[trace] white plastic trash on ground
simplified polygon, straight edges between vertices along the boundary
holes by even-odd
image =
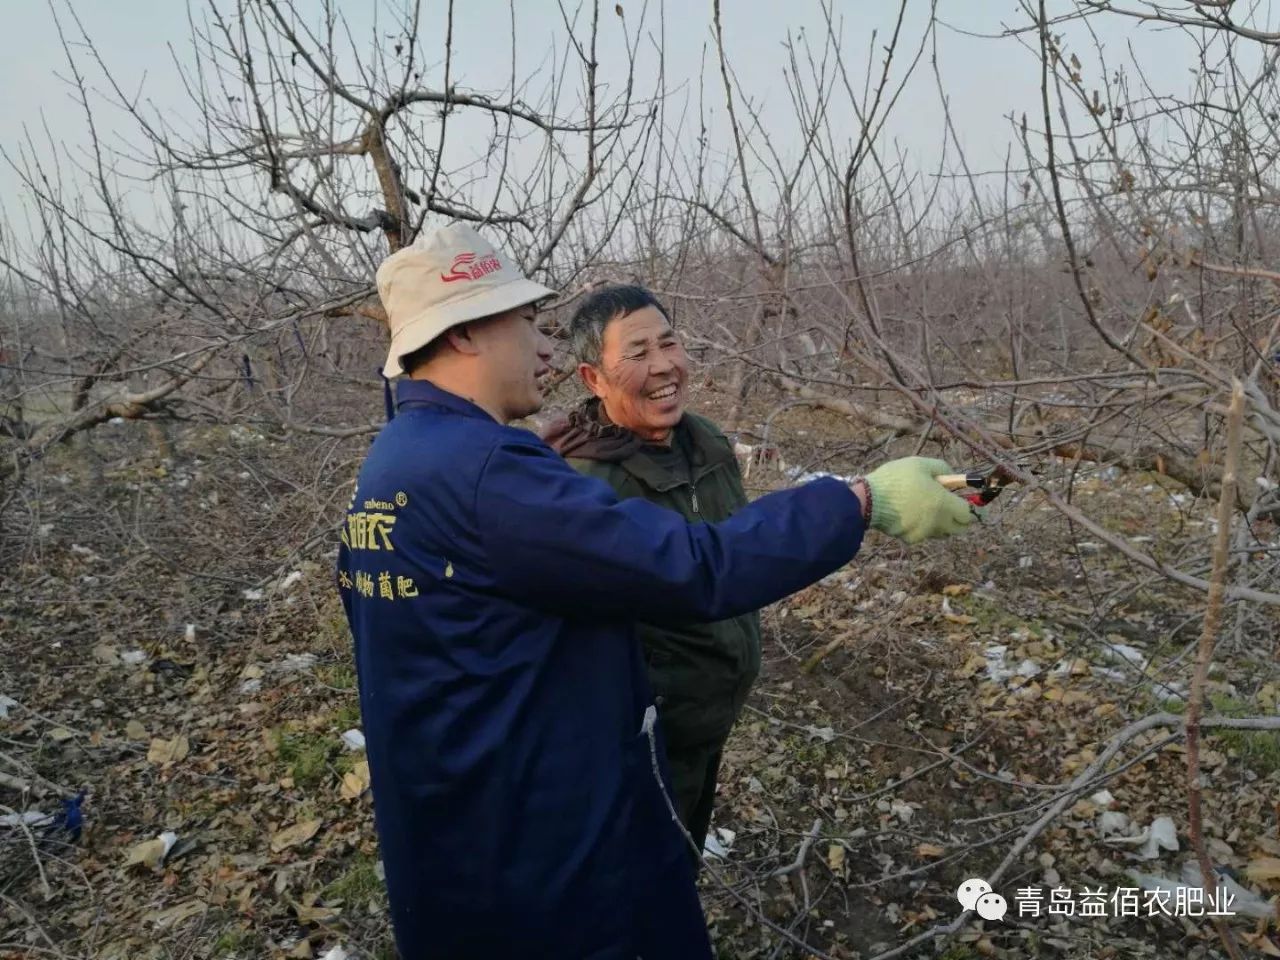
[[[710,857],[720,859],[726,859],[736,838],[736,832],[726,828],[717,828],[708,834],[704,843],[703,852],[704,857]]]
[[[282,672],[299,672],[309,670],[317,664],[318,660],[317,655],[308,652],[304,653],[291,653],[286,655],[283,661],[279,663],[275,668]]]
[[[47,823],[51,823],[53,819],[52,815],[35,810],[18,813],[0,815],[0,827],[15,828],[24,825],[28,826],[43,825]]]
[[[1246,916],[1262,919],[1272,919],[1275,915],[1275,905],[1243,887],[1229,876],[1219,875],[1210,889],[1204,891],[1198,863],[1189,859],[1181,869],[1178,881],[1161,876],[1136,872],[1129,873],[1133,880],[1145,891],[1153,892],[1160,891],[1168,898],[1168,904],[1194,902],[1203,904],[1206,912],[1214,908],[1228,914]],[[1184,892],[1179,895],[1180,891],[1201,890],[1197,900]],[[1216,903],[1220,896],[1223,904]]]
[[[1110,844],[1137,847],[1133,855],[1140,860],[1159,859],[1163,851],[1178,852],[1179,846],[1174,820],[1167,816],[1155,817],[1150,825],[1134,836],[1104,836],[1104,842]],[[1120,827],[1118,818],[1113,818],[1107,825],[1118,831],[1127,827]]]
[[[807,483],[814,480],[831,477],[847,484],[852,484],[856,478],[839,475],[821,471],[813,472],[804,471],[799,468],[789,468],[784,471],[784,475],[794,483],[799,484]]]
[[[342,742],[348,751],[360,751],[365,749],[366,745],[365,737],[361,730],[357,729],[349,729],[341,735]]]

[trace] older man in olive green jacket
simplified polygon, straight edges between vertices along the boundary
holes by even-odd
[[[607,481],[621,499],[641,497],[681,514],[689,521],[720,522],[747,503],[741,473],[730,443],[711,421],[685,410],[688,360],[665,309],[647,289],[635,286],[609,286],[589,294],[576,311],[570,328],[581,377],[593,396],[546,430],[545,440],[582,473]],[[641,624],[639,628],[650,680],[664,728],[677,810],[700,851],[709,828],[723,746],[760,669],[760,624],[757,612],[713,623]]]

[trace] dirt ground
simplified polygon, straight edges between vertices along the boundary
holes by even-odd
[[[0,958],[331,957],[393,958],[362,753],[342,738],[360,725],[349,640],[331,578],[334,530],[364,443],[273,438],[246,428],[183,427],[164,439],[123,424],[56,451],[33,477],[29,498],[6,514],[0,604],[0,752],[32,785],[26,793],[0,787],[1,813],[62,810],[61,799],[84,790],[82,836],[40,826],[0,828]],[[988,876],[1060,787],[1086,767],[1124,724],[1159,709],[1179,710],[1204,598],[1145,575],[1086,541],[1038,498],[1012,492],[988,509],[981,528],[953,542],[908,549],[873,535],[853,565],[765,612],[764,672],[727,750],[713,832],[727,850],[703,872],[703,897],[716,946],[726,959],[810,956],[762,923],[763,917],[833,958],[868,958],[960,914],[954,891],[967,878]],[[1133,887],[1132,871],[1175,878],[1188,855],[1183,747],[1158,729],[1139,739],[1016,859],[997,886],[1011,904],[1019,887]],[[1214,957],[1222,955],[1207,918],[1056,915],[973,922],[905,954],[914,957]],[[1215,860],[1262,902],[1280,889],[1264,866],[1280,857],[1280,735],[1231,733],[1205,739],[1206,833]],[[787,468],[849,472],[888,454],[838,418],[800,409],[779,414],[770,432],[781,456],[752,468],[749,485],[758,492],[785,482]],[[1162,476],[1098,476],[1078,481],[1075,492],[1114,530],[1139,539],[1206,522],[1207,512]],[[1217,711],[1276,712],[1276,623],[1242,620],[1210,685]],[[1228,922],[1256,955],[1280,956],[1273,921],[1240,915]],[[1132,836],[1163,815],[1174,821],[1176,846],[1139,861]],[[1105,813],[1124,815],[1129,831],[1103,828]],[[699,407],[717,417],[724,405],[705,395]],[[751,410],[761,423],[776,405]]]

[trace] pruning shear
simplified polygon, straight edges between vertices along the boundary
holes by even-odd
[[[991,503],[1005,488],[1017,480],[1005,468],[997,466],[986,470],[979,469],[963,473],[941,475],[936,478],[946,489],[957,492],[966,490],[971,491],[960,495],[974,508],[982,507]]]

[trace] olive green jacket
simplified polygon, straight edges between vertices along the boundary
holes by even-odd
[[[597,401],[589,401],[567,420],[549,428],[546,442],[567,455],[568,462],[581,473],[606,481],[621,499],[640,497],[679,513],[692,522],[719,522],[747,503],[740,470],[729,441],[711,421],[687,411],[674,433],[671,448],[682,452],[687,471],[673,469],[668,450],[638,441],[619,443],[619,435],[634,436],[600,418]],[[714,623],[643,623],[638,626],[650,680],[669,744],[674,748],[706,744],[726,738],[761,667],[760,616],[754,612]]]

